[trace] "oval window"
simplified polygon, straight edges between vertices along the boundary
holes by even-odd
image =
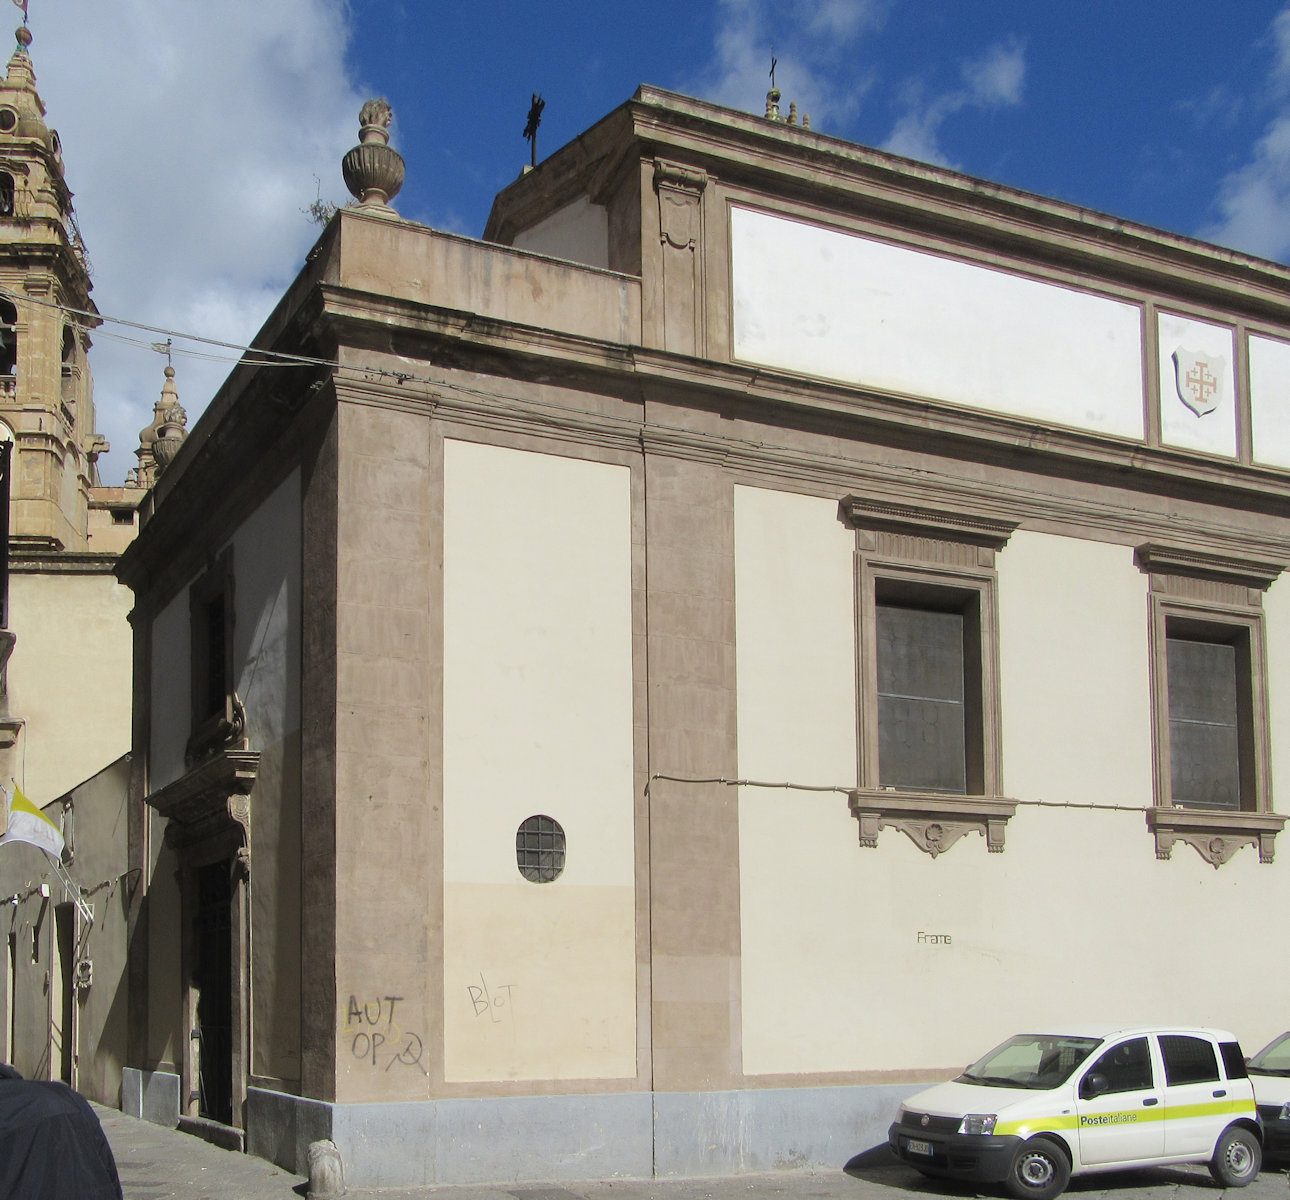
[[[546,815],[535,815],[524,820],[518,828],[516,836],[516,856],[518,869],[523,877],[535,883],[547,883],[555,880],[564,870],[566,843],[564,830],[558,822]]]

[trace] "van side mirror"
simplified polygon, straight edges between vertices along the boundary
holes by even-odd
[[[1110,1091],[1110,1082],[1107,1076],[1099,1072],[1092,1072],[1081,1081],[1080,1096],[1084,1099],[1091,1099]]]

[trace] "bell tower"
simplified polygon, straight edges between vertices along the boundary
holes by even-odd
[[[47,126],[30,55],[31,33],[25,25],[17,29],[17,43],[0,86],[0,439],[13,442],[11,469],[10,544],[14,550],[86,550],[90,489],[98,484],[96,460],[109,447],[96,431],[88,353],[91,329],[101,323],[90,297],[91,283],[87,259],[75,221],[57,133]]]

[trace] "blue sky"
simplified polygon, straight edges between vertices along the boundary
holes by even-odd
[[[628,99],[642,81],[760,114],[773,45],[783,98],[810,112],[814,129],[1136,221],[1285,261],[1290,258],[1290,2],[1276,0],[728,0],[625,3],[404,0],[278,0],[258,6],[226,0],[29,0],[33,58],[50,122],[62,133],[68,176],[95,270],[95,299],[104,314],[235,342],[248,341],[297,270],[317,231],[303,211],[316,196],[343,202],[338,160],[356,139],[358,106],[366,96],[385,95],[396,110],[392,141],[408,161],[407,184],[395,203],[403,216],[474,237],[482,232],[493,195],[520,172],[529,155],[521,134],[532,92],[546,99],[538,151],[544,157]],[[100,427],[113,443],[104,481],[120,482],[161,385],[164,363],[147,344],[159,337],[107,324],[96,334],[93,356]],[[177,383],[194,420],[228,369],[229,358],[176,339]]]
[[[816,130],[1190,235],[1218,234],[1226,223],[1221,183],[1253,160],[1260,138],[1285,110],[1290,73],[1290,18],[1277,19],[1285,5],[1261,0],[1081,0],[1063,5],[1039,0],[921,0],[686,3],[670,0],[649,5],[519,4],[490,0],[468,6],[437,5],[433,22],[424,3],[355,0],[355,78],[386,93],[397,111],[397,140],[410,162],[403,210],[410,216],[477,235],[493,195],[524,164],[527,148],[520,135],[532,91],[547,100],[538,149],[546,153],[572,138],[647,82],[747,110],[762,111],[772,45],[785,102],[796,98]],[[1290,245],[1290,229],[1266,235],[1254,252],[1282,255]]]

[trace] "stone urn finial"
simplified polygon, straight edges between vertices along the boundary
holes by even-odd
[[[180,404],[175,382],[175,370],[169,363],[164,371],[165,381],[160,397],[155,403],[153,421],[140,434],[140,444],[135,453],[140,462],[135,474],[138,487],[151,487],[174,458],[186,436],[186,413]]]
[[[388,202],[401,190],[405,173],[404,159],[388,144],[392,110],[387,101],[382,98],[367,101],[360,111],[360,143],[347,153],[342,162],[342,173],[347,187],[359,202],[360,208],[392,212]]]

